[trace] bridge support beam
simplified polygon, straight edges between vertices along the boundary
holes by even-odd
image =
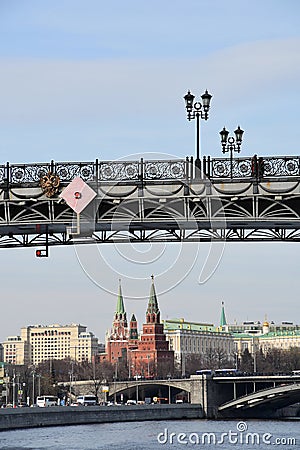
[[[236,395],[236,389],[235,382],[233,386],[230,384],[219,384],[214,382],[213,378],[209,375],[191,375],[190,381],[191,403],[194,404],[198,403],[202,405],[203,411],[206,418],[211,419],[215,419],[221,417],[221,416],[218,410],[219,406],[227,401],[231,400],[234,395]]]

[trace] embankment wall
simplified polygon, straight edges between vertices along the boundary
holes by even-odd
[[[147,405],[125,406],[113,406],[109,407],[105,406],[85,407],[60,407],[38,408],[23,408],[0,410],[0,430],[6,430],[22,428],[73,425],[99,423],[129,421],[170,420],[179,420],[203,418],[203,412],[200,405],[182,404],[184,405]]]

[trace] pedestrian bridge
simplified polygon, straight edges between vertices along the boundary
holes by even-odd
[[[62,245],[141,242],[253,241],[300,241],[300,157],[296,156],[260,157],[261,163],[258,171],[251,157],[230,159],[204,157],[201,162],[201,168],[196,170],[192,158],[173,160],[106,161],[84,162],[57,162],[25,164],[12,164],[0,165],[0,247],[31,247],[39,245],[52,246]],[[95,198],[77,213],[60,196],[73,180],[78,177],[95,192]],[[85,191],[76,189],[73,193],[75,203],[85,201]]]

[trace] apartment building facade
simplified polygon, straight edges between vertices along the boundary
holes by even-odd
[[[36,325],[21,328],[20,336],[11,336],[3,343],[4,357],[4,362],[12,364],[31,364],[36,365],[43,361],[54,359],[60,360],[69,358],[78,362],[88,361],[92,361],[93,356],[98,353],[98,340],[93,333],[87,331],[87,327],[82,325],[74,324],[66,325],[54,324],[52,325]]]

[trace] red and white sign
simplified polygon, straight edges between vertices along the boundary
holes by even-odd
[[[86,207],[95,197],[97,195],[95,191],[86,184],[80,177],[75,177],[72,181],[63,191],[59,196],[77,213],[82,212]]]

